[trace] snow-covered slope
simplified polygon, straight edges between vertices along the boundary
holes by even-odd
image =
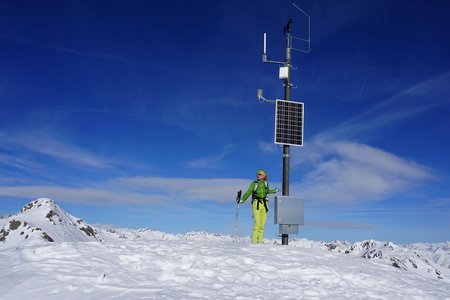
[[[450,241],[443,243],[437,243],[433,244],[425,243],[420,243],[408,245],[408,248],[419,253],[423,254],[428,260],[432,261],[437,264],[446,268],[450,269]]]
[[[370,260],[355,256],[331,252],[327,250],[275,245],[271,243],[252,245],[247,240],[234,242],[221,238],[201,240],[202,235],[189,235],[195,239],[184,239],[179,236],[158,235],[151,237],[148,232],[143,232],[148,237],[141,239],[113,239],[109,241],[85,243],[47,243],[0,250],[0,264],[2,268],[0,275],[0,299],[5,300],[28,299],[40,300],[47,299],[193,299],[238,299],[243,300],[306,299],[447,299],[450,294],[450,280],[430,278],[384,264],[379,260]]]
[[[188,232],[184,234],[174,234],[166,233],[158,231],[150,230],[149,228],[137,229],[98,229],[98,228],[94,230],[98,233],[97,234],[102,240],[106,241],[127,240],[132,240],[136,241],[141,240],[148,241],[157,239],[164,240],[174,240],[197,241],[219,240],[222,241],[234,241],[236,238],[229,236],[216,233],[211,233],[202,231],[200,232]]]
[[[209,232],[191,232],[184,234],[171,234],[147,229],[109,229],[95,228],[62,210],[56,203],[48,199],[39,199],[28,204],[17,214],[0,220],[0,264],[2,268],[0,275],[0,299],[48,299],[51,295],[63,299],[211,299],[396,299],[449,299],[450,292],[449,243],[401,245],[370,240],[354,243],[335,241],[330,243],[298,239],[292,239],[287,247],[279,245],[279,240],[266,240],[264,245],[251,245],[248,237],[235,241],[234,237]]]
[[[380,260],[394,267],[419,273],[426,276],[434,277],[441,279],[445,277],[449,278],[449,270],[447,262],[450,258],[450,253],[448,243],[434,244],[433,253],[425,248],[420,248],[417,243],[415,246],[409,245],[398,245],[391,242],[383,242],[372,240],[368,240],[355,243],[350,243],[342,241],[334,241],[329,243],[319,242],[319,248],[325,248],[333,252],[346,253],[344,254],[355,255],[363,258]]]
[[[441,269],[448,269],[448,265],[440,265],[439,262],[440,259],[430,253],[424,254],[428,251],[421,251],[417,248],[412,248],[409,246],[405,246],[397,245],[391,242],[382,242],[371,240],[351,244],[343,249],[339,247],[335,248],[340,252],[348,253],[360,256],[364,258],[373,259],[380,259],[389,262],[392,266],[406,270],[410,270],[428,274],[431,276],[435,276],[440,279],[444,276]],[[447,260],[449,259],[450,253],[447,247],[440,248],[436,245],[438,252],[441,253],[441,258],[445,254],[440,252],[447,250]],[[329,243],[328,247],[334,247],[334,243]]]
[[[321,241],[312,241],[305,239],[292,239],[288,244],[293,247],[324,250],[356,256],[367,259],[372,259],[380,261],[385,264],[393,267],[418,273],[424,276],[440,279],[446,278],[450,278],[450,242],[435,244],[426,244],[398,245],[391,242],[383,242],[372,240],[350,243],[343,241],[334,241],[329,243]],[[117,239],[128,240],[139,240],[148,241],[156,239],[167,240],[208,241],[226,241],[231,242],[235,239],[230,236],[206,232],[189,232],[185,234],[179,234],[175,235],[151,230],[146,228],[137,230],[125,229],[96,229],[101,237],[105,240],[112,241]],[[280,244],[279,240],[266,240],[266,243],[275,244]],[[244,240],[249,241],[248,237],[240,240]]]
[[[48,242],[68,242],[91,241],[97,241],[102,239],[97,234],[96,230],[80,219],[69,214],[60,208],[54,201],[44,198],[40,198],[24,206],[19,213],[2,220],[3,225],[0,230],[0,248],[13,247],[25,244]]]

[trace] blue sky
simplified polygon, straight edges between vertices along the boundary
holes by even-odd
[[[293,17],[292,34],[303,37],[306,32],[306,21],[288,1],[204,1],[1,1],[0,11],[0,215],[14,214],[26,203],[40,197],[52,198],[64,209],[90,223],[135,228],[144,227],[174,233],[201,230],[230,234],[235,234],[236,191],[247,189],[259,168],[267,169],[271,186],[282,185],[282,149],[273,143],[274,104],[257,102],[256,90],[263,87],[266,98],[283,98],[283,88],[276,65],[262,64],[263,33],[267,31],[269,60],[284,60],[283,26]],[[447,241],[450,237],[450,49],[448,1],[336,1],[297,1],[311,17],[311,53],[294,52],[291,99],[305,103],[305,146],[291,148],[290,195],[305,198],[305,223],[298,236],[316,240],[390,240],[403,243]],[[240,207],[239,235],[249,235],[253,226],[248,202]],[[266,238],[277,237],[278,228],[273,222],[272,208],[268,218]],[[294,47],[304,47],[299,41],[294,41]]]

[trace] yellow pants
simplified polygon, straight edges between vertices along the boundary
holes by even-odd
[[[254,222],[254,226],[252,234],[252,240],[251,238],[252,243],[263,243],[264,229],[267,217],[267,213],[264,204],[264,202],[260,202],[259,205],[259,210],[258,207],[258,202],[256,199],[252,204],[252,209]],[[266,202],[267,204],[268,206],[268,202]]]

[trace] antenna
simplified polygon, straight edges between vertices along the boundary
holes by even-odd
[[[266,44],[266,39],[267,37],[265,32],[264,34],[264,40],[263,53],[265,57],[267,53],[267,52],[266,49],[267,51]]]
[[[266,63],[272,63],[282,65],[286,62],[276,61],[267,60],[267,35],[265,32],[263,35],[263,62]]]
[[[302,14],[306,16],[308,23],[308,36],[306,39],[298,37],[292,37],[293,39],[300,40],[306,42],[308,46],[307,50],[303,50],[295,48],[291,48],[294,50],[306,53],[309,53],[310,51],[310,46],[311,42],[310,35],[310,16],[305,12],[298,6],[294,3],[292,3],[293,6],[299,10]]]

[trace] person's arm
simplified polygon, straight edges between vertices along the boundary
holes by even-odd
[[[268,194],[273,194],[278,192],[279,191],[279,187],[278,186],[273,189],[271,191],[268,186]]]
[[[247,191],[243,196],[241,199],[241,203],[244,203],[251,194],[253,193],[255,184],[256,183],[252,182],[249,187]]]

